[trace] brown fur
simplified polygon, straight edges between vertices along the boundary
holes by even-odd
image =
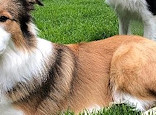
[[[151,42],[153,45],[152,41],[146,40],[140,37],[136,36],[114,36],[116,37],[109,38],[105,40],[102,40],[94,42],[78,44],[73,45],[75,44],[68,45],[69,48],[74,51],[76,62],[77,60],[76,73],[75,71],[76,77],[75,75],[73,76],[72,81],[68,80],[65,76],[65,80],[60,84],[64,84],[65,81],[68,82],[69,86],[70,87],[66,87],[59,84],[55,84],[57,88],[61,90],[63,87],[63,89],[68,92],[63,94],[59,93],[54,94],[53,92],[52,91],[52,95],[53,99],[55,94],[56,100],[51,100],[50,98],[40,103],[36,109],[31,108],[33,107],[37,107],[33,105],[38,103],[34,97],[34,101],[26,102],[26,104],[23,100],[22,102],[17,104],[21,109],[25,110],[28,115],[37,114],[35,115],[45,114],[45,115],[49,114],[49,110],[52,114],[59,112],[57,111],[65,110],[69,108],[75,112],[79,112],[83,110],[84,109],[96,104],[102,106],[100,107],[108,106],[110,102],[112,102],[113,101],[111,92],[112,94],[111,86],[120,86],[118,89],[119,91],[123,89],[120,85],[121,84],[125,89],[122,91],[129,93],[131,92],[127,92],[128,88],[130,87],[127,81],[127,79],[129,80],[130,83],[133,83],[135,75],[131,70],[130,73],[126,76],[129,78],[125,79],[123,77],[124,83],[125,84],[119,83],[123,81],[121,80],[122,76],[119,80],[115,77],[118,72],[113,72],[118,70],[119,67],[128,67],[129,69],[125,72],[128,72],[130,68],[129,68],[130,64],[134,64],[133,63],[130,62],[127,66],[126,64],[121,66],[120,64],[116,70],[114,66],[116,62],[116,61],[114,62],[115,58],[119,58],[120,60],[120,55],[122,55],[122,52],[126,52],[128,47],[128,46],[132,46],[134,45],[134,49],[131,50],[136,50],[135,44],[146,44],[150,46]],[[138,89],[133,91],[133,87],[131,87],[132,89],[132,95],[134,96],[138,96],[138,93],[140,99],[146,99],[140,97],[144,94],[142,93],[144,93],[147,100],[148,99],[150,99],[150,93],[146,91],[142,91],[139,95]],[[142,89],[147,88],[143,85],[139,85],[143,83],[142,82],[136,81],[137,84],[132,84],[133,86],[137,88],[141,91]],[[61,47],[59,46],[60,48],[64,50],[66,49],[68,51],[65,46]],[[66,59],[73,60],[74,56],[69,58],[64,58]],[[66,70],[63,71],[68,71],[68,68],[62,67]],[[72,64],[68,63],[67,63],[66,67]],[[121,54],[117,55],[118,50]],[[68,76],[71,72],[65,75],[68,77]],[[57,80],[56,83],[60,81],[61,80]],[[138,65],[135,61],[134,65],[135,64]],[[116,84],[114,85],[114,79]],[[140,51],[135,53],[140,53]],[[117,60],[118,63],[120,61],[118,60]],[[133,61],[132,59],[129,61]],[[132,69],[136,70],[136,68]],[[125,47],[123,46],[128,45]],[[154,45],[156,45],[155,42]],[[64,98],[61,97],[64,96]],[[140,47],[143,48],[145,47]],[[113,61],[112,59],[113,56]],[[111,79],[111,84],[110,82]],[[71,86],[70,90],[69,89]],[[134,93],[137,92],[136,94]]]
[[[109,106],[109,103],[113,102],[113,93],[114,91],[126,93],[138,98],[138,99],[155,101],[156,97],[156,90],[155,86],[156,74],[154,70],[156,65],[156,43],[154,42],[138,36],[115,36],[107,39],[86,43],[63,45],[53,44],[54,48],[54,53],[46,60],[40,75],[39,76],[40,79],[35,79],[26,83],[19,82],[5,94],[12,100],[14,106],[19,109],[24,111],[25,115],[43,115],[56,114],[60,112],[69,108],[77,113],[96,104],[102,107]],[[0,16],[5,16],[10,19],[5,22],[0,24],[4,26],[7,32],[12,33],[12,39],[18,49],[23,51],[24,50],[32,51],[35,47],[35,41],[36,39],[30,29],[30,23],[26,23],[26,26],[31,31],[26,34],[22,32],[26,30],[21,30],[19,15],[25,11],[21,11],[24,6],[16,4],[22,2],[18,0],[3,0],[0,3]],[[40,4],[38,0],[28,0],[27,8],[28,8],[28,14],[33,6],[31,2]],[[26,11],[24,15],[29,16]]]
[[[78,46],[76,43],[75,47],[73,44],[68,46],[72,48],[72,50],[76,48],[76,51],[75,51],[78,56],[78,60],[80,64],[80,65],[78,69],[78,82],[75,82],[74,89],[75,93],[75,97],[72,97],[73,102],[73,106],[72,110],[79,111],[83,109],[83,108],[90,107],[90,105],[92,105],[96,104],[101,106],[101,107],[110,105],[108,104],[113,101],[112,99],[111,88],[110,79],[110,75],[111,71],[110,70],[112,58],[116,49],[128,39],[131,41],[138,40],[140,40],[140,38],[132,36],[114,36],[116,37],[109,38],[105,40],[102,40],[88,43],[84,43]]]
[[[115,53],[112,60],[111,73],[111,79],[113,83],[114,88],[117,90],[123,91],[132,95],[134,95],[140,99],[147,100],[155,100],[156,96],[155,90],[156,91],[155,86],[156,88],[155,82],[156,78],[155,76],[156,74],[154,70],[156,65],[156,54],[155,56],[156,50],[155,51],[156,45],[156,43],[151,41],[145,40],[139,40],[135,39],[132,41],[128,40],[121,46],[118,49]]]

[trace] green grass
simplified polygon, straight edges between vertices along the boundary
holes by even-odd
[[[141,112],[137,111],[134,111],[134,108],[126,105],[125,104],[122,104],[118,105],[113,105],[112,107],[108,108],[104,108],[98,111],[96,110],[91,111],[93,112],[89,112],[88,110],[83,110],[85,111],[79,114],[80,115],[141,115]],[[74,112],[72,112],[68,110],[66,112],[59,114],[62,115],[75,115]]]
[[[35,22],[40,30],[41,30],[40,35],[40,37],[45,38],[51,41],[58,43],[76,43],[86,41],[90,41],[97,40],[109,37],[118,34],[118,22],[117,17],[114,12],[109,6],[105,4],[104,0],[43,0],[44,4],[44,7],[36,7],[36,11],[32,14],[35,18]],[[141,34],[142,30],[139,29],[142,28],[142,25],[135,23],[138,26],[132,26],[133,29],[135,34]]]
[[[36,25],[37,25],[40,31],[40,32],[39,36],[43,38],[47,39],[53,42],[60,43],[76,43],[80,42],[97,40],[102,39],[118,34],[118,23],[117,18],[113,10],[108,7],[104,2],[104,0],[43,0],[44,4],[44,7],[41,7],[37,6],[35,12],[33,12],[34,21]],[[133,109],[128,106],[124,105],[115,105],[110,108],[106,108],[101,110],[97,112],[87,113],[93,115],[139,115],[140,113],[136,111],[132,111],[132,110]],[[135,31],[135,33],[140,34],[143,32],[139,29],[133,27]],[[61,114],[66,115],[74,115],[74,113],[69,111],[66,112]],[[143,27],[139,25],[140,29],[141,28]],[[84,115],[84,113],[81,113],[81,115]]]
[[[89,41],[98,40],[104,38],[109,37],[118,33],[118,23],[117,18],[113,11],[104,3],[104,0],[44,0],[44,7],[37,7],[35,13],[34,11],[35,22],[40,30],[41,30],[40,35],[42,37],[57,43],[76,43],[84,41]]]

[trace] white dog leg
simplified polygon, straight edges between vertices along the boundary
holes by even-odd
[[[148,38],[152,40],[156,40],[156,20],[155,22],[154,18],[150,18],[149,20],[144,21],[144,37]]]
[[[151,109],[149,109],[149,110],[144,112],[144,113],[141,114],[144,115],[156,115],[156,107],[155,107]]]
[[[128,16],[120,16],[120,14],[118,19],[119,21],[119,34],[122,35],[126,35],[129,34],[127,35],[131,34],[130,25],[130,19],[126,17]]]

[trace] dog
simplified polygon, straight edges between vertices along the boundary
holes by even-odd
[[[156,43],[150,40],[137,36],[128,36],[124,35],[120,36],[116,36],[102,40],[94,41],[88,43],[70,44],[66,45],[53,43],[49,41],[42,39],[37,36],[37,27],[33,24],[31,14],[35,4],[44,5],[38,0],[1,0],[0,3],[0,93],[0,115],[46,115],[57,114],[68,109],[77,113],[81,112],[85,109],[108,107],[110,103],[127,103],[136,107],[137,110],[145,111],[155,106],[156,96],[156,51]]]
[[[138,20],[143,22],[144,28],[144,37],[154,40],[156,40],[156,7],[156,1],[154,0],[106,0],[106,3],[110,5],[116,12],[118,16],[119,24],[119,34],[122,35],[122,34],[127,35],[131,34],[131,31],[130,24],[132,20]]]

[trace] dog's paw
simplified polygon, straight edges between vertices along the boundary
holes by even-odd
[[[153,108],[148,110],[142,113],[141,115],[156,115],[156,107]]]

